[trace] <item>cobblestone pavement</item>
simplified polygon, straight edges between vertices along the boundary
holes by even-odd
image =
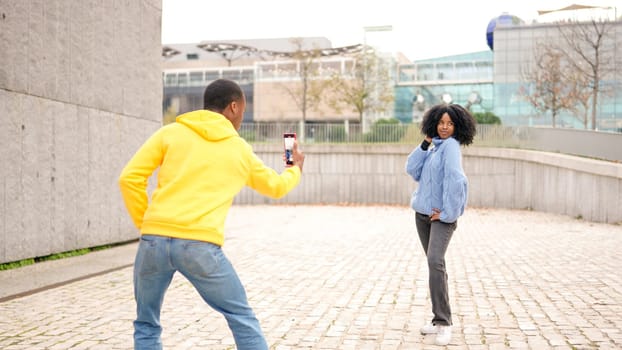
[[[427,266],[415,229],[413,212],[405,207],[315,206],[235,206],[228,217],[225,250],[247,288],[250,303],[260,320],[271,349],[443,349],[433,345],[433,336],[423,336],[417,331],[431,316],[427,285]],[[568,217],[527,211],[478,209],[470,208],[460,220],[447,254],[451,304],[454,316],[454,336],[447,349],[622,349],[622,254],[622,226],[591,223]],[[0,303],[0,348],[5,350],[24,349],[131,349],[134,311],[131,268],[120,270]],[[162,318],[165,349],[235,349],[233,339],[222,316],[205,305],[188,282],[177,274],[165,298]]]

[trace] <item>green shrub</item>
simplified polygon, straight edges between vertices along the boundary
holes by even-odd
[[[399,120],[395,118],[389,119],[381,119],[375,122],[371,127],[370,132],[366,133],[364,137],[365,142],[399,142],[404,134],[407,128],[402,125]]]
[[[342,125],[331,125],[327,132],[326,139],[332,142],[345,142],[346,140],[346,136],[345,127]]]
[[[239,135],[248,142],[254,142],[255,140],[255,131],[253,130],[240,130]]]
[[[482,112],[474,113],[473,115],[476,120],[478,124],[501,124],[501,119],[493,113],[487,111],[487,112],[480,113]]]

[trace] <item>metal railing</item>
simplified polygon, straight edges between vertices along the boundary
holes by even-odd
[[[374,125],[370,127],[365,132],[360,124],[315,124],[307,123],[304,128],[304,133],[300,123],[244,123],[239,131],[241,136],[251,143],[281,142],[282,134],[286,132],[295,132],[300,136],[304,135],[304,142],[308,144],[319,143],[405,143],[412,142],[403,137],[408,133],[413,131],[418,127],[415,125],[398,124],[390,125]]]
[[[378,124],[371,126],[364,130],[360,124],[338,124],[324,123],[320,124],[306,123],[304,131],[304,142],[308,144],[319,143],[416,143],[421,141],[424,136],[420,133],[420,124]],[[481,146],[500,147],[514,147],[521,148],[530,138],[530,127],[508,127],[496,125],[478,125],[474,144]],[[302,136],[301,124],[296,122],[289,123],[243,123],[239,131],[241,136],[251,143],[260,143],[281,142],[282,134],[286,132],[296,132]]]
[[[526,149],[569,154],[619,162],[622,162],[622,133],[603,132],[573,129],[493,125],[482,124],[477,126],[477,133],[473,143],[477,147],[496,147]],[[303,144],[369,144],[379,143],[402,144],[417,144],[423,139],[419,124],[375,124],[365,129],[359,124],[307,123],[302,130],[302,123],[292,122],[288,123],[243,123],[239,131],[240,135],[250,143],[282,143],[282,134],[286,132],[295,132],[299,135],[304,135]]]

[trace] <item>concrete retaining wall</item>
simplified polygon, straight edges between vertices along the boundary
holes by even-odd
[[[161,0],[113,2],[47,0],[43,1],[1,1],[0,14],[0,182],[0,263],[133,239],[138,236],[123,206],[116,181],[122,167],[144,140],[161,125],[161,103],[162,99],[160,30],[161,24]]]
[[[615,223],[622,222],[622,164],[554,153],[509,149],[468,147],[463,149],[463,165],[469,179],[469,206],[520,209],[530,209],[579,217],[589,221]],[[268,200],[246,187],[236,199],[235,204],[295,203],[343,203],[409,205],[411,192],[416,188],[416,183],[404,171],[406,158],[413,146],[395,145],[307,145],[303,150],[306,155],[302,184],[285,198],[278,200]],[[276,169],[283,169],[280,145],[258,144],[253,148],[265,162]]]

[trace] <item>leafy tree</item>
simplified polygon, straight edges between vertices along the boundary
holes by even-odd
[[[369,48],[365,48],[364,50],[355,55],[349,70],[346,74],[334,74],[331,79],[330,88],[331,93],[327,96],[327,103],[335,112],[340,113],[345,109],[353,110],[357,112],[361,123],[366,112],[386,112],[390,107],[391,103],[394,99],[393,90],[388,68],[383,60],[379,57],[373,49]]]
[[[167,107],[163,115],[163,125],[164,125],[175,122],[176,120],[177,114],[175,106],[171,104],[171,105]]]

